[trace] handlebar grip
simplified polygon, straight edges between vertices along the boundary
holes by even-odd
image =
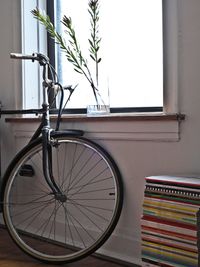
[[[37,59],[37,55],[32,54],[34,55],[28,55],[17,53],[10,53],[10,58],[17,59],[23,59],[32,60],[36,60]]]
[[[34,62],[35,60],[38,61],[41,66],[45,66],[45,65],[49,64],[49,58],[46,56],[40,53],[34,53],[31,55],[27,55],[19,53],[12,53],[11,52],[10,57],[14,59],[18,59],[22,60],[23,59],[28,60],[32,60]]]

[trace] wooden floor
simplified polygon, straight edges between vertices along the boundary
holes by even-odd
[[[46,264],[38,262],[26,255],[19,249],[16,246],[10,238],[8,234],[5,229],[0,228],[0,267],[32,267],[49,266]],[[121,267],[126,265],[124,265],[115,263],[108,261],[103,260],[95,257],[87,257],[87,258],[74,263],[68,264],[66,265],[69,267]],[[54,266],[56,265],[52,265],[50,266]]]

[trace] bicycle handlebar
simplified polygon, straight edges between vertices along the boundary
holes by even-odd
[[[25,55],[17,53],[11,53],[10,56],[10,58],[17,59],[27,59],[34,60],[37,58],[33,55]]]
[[[9,57],[13,59],[28,60],[32,60],[32,62],[37,61],[43,68],[43,83],[42,81],[43,89],[43,98],[43,102],[42,107],[43,105],[42,114],[44,112],[44,108],[46,108],[46,113],[49,107],[49,103],[48,90],[45,89],[52,89],[54,92],[56,96],[59,90],[61,93],[59,108],[57,121],[56,126],[56,130],[60,129],[59,128],[60,120],[62,112],[63,101],[64,97],[64,89],[62,86],[59,82],[51,81],[53,80],[48,79],[48,69],[52,70],[52,66],[51,65],[48,57],[40,53],[34,53],[31,55],[24,54],[18,53],[11,53]],[[68,97],[67,103],[70,98],[74,90],[71,86],[69,86],[65,88],[66,90],[67,88],[70,92],[69,99]],[[56,74],[55,70],[54,69],[54,74]]]
[[[19,53],[10,53],[10,57],[14,59],[28,60],[32,60],[34,62],[35,60],[39,62],[41,64],[39,65],[44,65],[49,64],[49,58],[44,55],[40,53],[33,53],[32,55],[28,55]]]

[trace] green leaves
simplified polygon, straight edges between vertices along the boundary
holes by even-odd
[[[96,87],[95,85],[88,66],[87,61],[83,56],[80,47],[72,21],[71,17],[64,16],[61,22],[65,27],[65,33],[68,38],[67,42],[57,31],[54,26],[51,22],[49,16],[42,12],[37,8],[31,11],[32,15],[42,24],[44,25],[47,31],[50,35],[65,53],[67,59],[73,66],[75,71],[80,74],[83,74],[89,82],[92,88],[95,97],[96,99],[96,92],[98,84],[98,64],[101,62],[101,58],[98,57],[98,51],[99,53],[101,38],[98,36],[99,32],[99,24],[98,26],[99,18],[99,0],[89,0],[88,5],[88,12],[90,16],[90,24],[91,28],[90,30],[92,38],[88,39],[89,43],[89,54],[91,59],[95,62],[96,78]]]
[[[51,37],[55,40],[56,43],[60,45],[60,47],[64,50],[66,49],[65,42],[59,33],[57,33],[54,26],[51,22],[49,16],[44,13],[40,12],[38,8],[33,9],[31,12],[36,19],[44,25],[46,29],[49,33]]]
[[[98,35],[99,33],[99,24],[98,26],[99,18],[99,4],[98,0],[90,0],[89,2],[89,6],[88,11],[90,15],[91,34],[91,39],[88,39],[90,47],[89,49],[90,55],[90,56],[93,60],[95,62],[96,68],[96,80],[98,86],[98,63],[100,63],[101,59],[102,58],[98,58],[98,52],[100,47],[101,37],[100,39]]]
[[[75,32],[72,25],[72,21],[70,17],[64,16],[62,22],[66,28],[66,32],[69,38],[68,42],[70,43],[67,47],[66,42],[66,41],[56,30],[54,26],[51,22],[49,16],[43,13],[37,8],[31,11],[31,12],[35,18],[43,24],[50,35],[60,47],[66,54],[67,60],[74,65],[76,71],[81,74],[85,74],[82,68],[82,65],[85,60],[82,56],[81,51],[78,44]]]

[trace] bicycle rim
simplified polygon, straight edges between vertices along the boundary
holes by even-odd
[[[46,183],[43,177],[42,166],[42,149],[41,140],[37,141],[19,154],[12,164],[6,178],[6,185],[4,191],[4,197],[3,210],[5,222],[12,237],[18,246],[25,252],[33,257],[45,262],[54,263],[66,263],[78,260],[90,254],[95,251],[108,239],[115,227],[120,215],[122,204],[122,186],[119,172],[115,164],[108,154],[100,147],[92,142],[82,138],[76,138],[65,136],[55,137],[52,149],[52,168],[54,178],[59,187],[66,197],[64,200],[57,200]],[[32,176],[22,173],[22,167],[27,166],[32,166],[33,172]]]

